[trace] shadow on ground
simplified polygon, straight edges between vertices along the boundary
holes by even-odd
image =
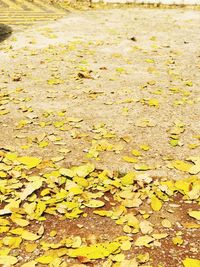
[[[0,24],[0,42],[2,42],[8,38],[12,33],[12,28],[9,26],[4,24]]]

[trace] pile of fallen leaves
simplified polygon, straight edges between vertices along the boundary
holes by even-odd
[[[7,266],[13,265],[27,267],[44,265],[55,266],[80,266],[78,265],[66,265],[70,258],[77,258],[83,265],[98,260],[104,260],[101,266],[127,266],[135,267],[140,266],[152,266],[149,253],[141,254],[127,258],[126,253],[134,247],[151,248],[162,247],[160,241],[169,237],[168,230],[174,227],[171,221],[163,217],[160,223],[166,231],[158,232],[150,220],[153,214],[161,212],[165,207],[166,203],[173,202],[174,197],[180,195],[181,200],[187,205],[194,204],[198,207],[200,200],[200,179],[193,175],[186,179],[176,181],[165,178],[161,179],[153,179],[144,173],[137,175],[133,172],[129,172],[124,175],[108,170],[98,171],[92,163],[69,168],[60,167],[53,161],[46,161],[36,157],[24,156],[19,156],[15,153],[8,152],[1,150],[0,155],[0,197],[1,201],[0,216],[0,264]],[[60,241],[56,239],[57,232],[55,228],[49,232],[44,223],[48,218],[53,217],[59,221],[71,221],[90,216],[90,209],[93,214],[111,219],[116,223],[116,227],[120,225],[124,234],[112,240],[98,242],[95,238],[89,243],[82,236],[70,234],[61,237]],[[199,229],[200,211],[196,209],[187,211],[187,217],[193,219],[181,226],[187,229]],[[181,266],[188,267],[200,267],[200,260],[186,257],[182,262]],[[172,239],[173,244],[181,246],[184,242],[180,230]],[[177,204],[173,203],[167,212],[173,214],[173,209]],[[24,253],[32,256],[20,257]],[[51,241],[46,238],[48,232]],[[79,225],[80,229],[85,225]]]

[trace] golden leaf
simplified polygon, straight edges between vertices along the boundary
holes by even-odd
[[[19,261],[18,260],[16,257],[12,256],[5,255],[1,255],[0,258],[0,264],[3,266],[10,266],[15,264]]]
[[[47,256],[43,255],[43,256],[36,258],[35,261],[42,264],[47,264],[51,263],[54,259],[54,257],[52,256]]]
[[[95,167],[93,164],[88,163],[88,164],[80,166],[75,168],[74,170],[79,177],[81,177],[85,178],[89,174],[94,171]]]
[[[154,211],[158,211],[161,210],[162,206],[162,203],[154,194],[151,198],[151,207]]]
[[[163,227],[167,228],[171,228],[172,226],[172,224],[169,220],[165,219],[164,220],[163,219],[161,223]]]
[[[133,184],[134,179],[135,177],[135,173],[134,172],[130,172],[128,173],[124,176],[121,178],[121,181],[122,185],[129,185]]]
[[[27,262],[20,266],[23,267],[35,267],[37,263],[36,261],[29,261],[31,262]]]
[[[91,208],[97,208],[102,207],[106,204],[104,202],[99,200],[92,199],[87,203],[84,205]]]
[[[175,245],[182,245],[184,241],[183,240],[181,237],[177,236],[178,237],[173,237],[172,240]]]
[[[42,236],[37,235],[26,230],[24,230],[21,235],[21,236],[24,240],[33,241],[34,241],[40,238]]]
[[[200,265],[200,260],[197,259],[187,258],[182,262],[184,266],[185,267],[199,267]]]
[[[138,237],[135,242],[135,246],[144,246],[149,247],[149,245],[153,240],[154,242],[154,238],[150,236],[146,235],[140,237]]]
[[[33,182],[29,183],[22,193],[20,195],[20,199],[23,200],[24,200],[35,191],[40,188],[42,187],[42,180],[38,180],[40,179],[37,180]]]
[[[85,246],[75,249],[69,249],[68,254],[71,257],[81,257],[79,256],[85,257],[89,259],[102,259],[108,256],[113,253],[120,248],[120,243],[116,242],[113,242],[109,243],[100,243],[90,246]]]
[[[125,156],[124,155],[123,160],[130,163],[136,163],[139,161],[137,159],[132,157]]]
[[[39,165],[41,163],[41,159],[35,157],[31,157],[26,156],[22,157],[18,157],[16,160],[21,163],[25,165],[30,169],[35,167]]]
[[[198,220],[200,220],[200,211],[189,211],[188,214],[192,217]]]
[[[129,260],[124,260],[120,263],[119,267],[138,267],[138,262],[137,264],[136,259],[133,259]]]

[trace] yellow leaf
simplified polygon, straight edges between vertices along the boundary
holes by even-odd
[[[27,220],[26,220],[19,217],[14,214],[13,213],[11,217],[10,217],[13,222],[22,227],[24,227],[30,224],[29,223]]]
[[[56,85],[64,83],[64,81],[58,78],[54,78],[50,79],[47,81],[49,85]]]
[[[74,178],[74,172],[72,170],[65,168],[61,168],[60,170],[59,168],[59,173],[64,176],[72,178],[73,176]]]
[[[24,200],[36,190],[42,187],[42,180],[39,180],[39,179],[35,181],[28,184],[28,185],[20,195],[20,199],[23,200]]]
[[[5,256],[9,254],[11,250],[10,248],[6,248],[2,249],[1,247],[0,252],[0,256]]]
[[[75,258],[80,256],[85,257],[89,259],[102,259],[112,254],[120,248],[120,243],[116,242],[113,242],[109,243],[100,243],[90,246],[85,246],[75,249],[69,249],[68,254],[71,257],[75,257]]]
[[[141,152],[137,150],[132,150],[131,153],[135,156],[137,156],[135,157],[141,156]]]
[[[26,156],[22,157],[18,157],[16,160],[21,163],[25,165],[30,169],[35,167],[39,165],[41,163],[41,159],[35,157],[31,157]]]
[[[148,63],[154,63],[156,62],[152,59],[146,59],[145,61]]]
[[[112,211],[102,210],[96,210],[98,211],[93,211],[93,213],[103,217],[111,217],[113,213]]]
[[[42,141],[39,143],[39,147],[42,148],[47,147],[49,144],[50,143],[46,141]]]
[[[12,230],[10,230],[10,234],[11,233],[15,235],[22,235],[22,234],[24,231],[24,229],[20,227],[18,228],[16,228]]]
[[[175,245],[182,245],[184,241],[183,240],[181,237],[177,236],[178,237],[173,237],[172,240]]]
[[[191,223],[187,222],[189,223],[184,223],[182,224],[185,228],[190,229],[200,229],[200,224],[195,223]]]
[[[37,244],[35,243],[27,243],[25,247],[26,252],[31,253],[34,251],[35,251],[36,247],[37,249]]]
[[[192,157],[188,159],[191,160],[193,163],[194,161],[195,166],[194,164],[189,170],[189,173],[192,174],[198,174],[200,171],[200,157]]]
[[[163,227],[167,228],[171,228],[172,226],[171,222],[169,220],[165,219],[164,220],[163,219],[161,223]]]
[[[25,229],[22,233],[21,237],[25,240],[32,241],[34,241],[40,238],[42,236],[37,235],[26,230]]]
[[[19,260],[15,257],[13,256],[4,255],[0,256],[0,264],[4,266],[10,266],[16,264],[18,261]]]
[[[29,261],[31,262],[27,262],[20,266],[23,267],[35,267],[37,263],[36,261]]]
[[[149,166],[144,164],[145,165],[136,164],[134,167],[135,170],[140,171],[145,171],[150,170],[154,167]]]
[[[144,246],[149,247],[149,243],[150,243],[155,240],[154,239],[154,238],[150,236],[146,235],[143,236],[139,237],[138,237],[135,242],[135,246]]]
[[[55,237],[57,235],[57,231],[55,230],[53,230],[49,233],[50,237]]]
[[[133,184],[134,179],[135,177],[135,173],[134,172],[130,172],[128,173],[124,176],[121,178],[121,181],[122,185],[129,185]]]
[[[144,263],[149,261],[150,257],[149,258],[149,253],[148,252],[144,254],[139,254],[137,257],[138,261],[140,262],[138,263]]]
[[[159,101],[156,99],[149,99],[148,103],[149,105],[150,106],[159,107]]]
[[[194,218],[198,220],[200,220],[200,211],[191,211],[187,213],[189,214],[189,215]]]
[[[175,187],[181,192],[187,194],[185,193],[189,192],[190,188],[190,182],[182,180],[178,181],[175,182]]]
[[[0,234],[8,232],[10,228],[9,226],[0,226]]]
[[[76,176],[77,177],[74,177],[73,181],[77,183],[79,186],[86,187],[89,185],[88,181],[84,178]]]
[[[54,259],[54,257],[52,256],[44,256],[46,255],[36,258],[36,262],[43,264],[47,264],[51,263]]]
[[[140,225],[140,229],[143,234],[148,234],[152,233],[153,229],[152,224],[148,221],[142,221],[141,223],[140,221],[139,227]]]
[[[199,267],[200,265],[200,260],[197,259],[187,258],[184,260],[183,259],[183,263],[184,267]]]
[[[187,172],[191,169],[192,165],[184,162],[184,161],[177,160],[173,162],[172,161],[172,166],[178,170],[182,171]]]
[[[138,267],[138,262],[137,264],[136,259],[133,259],[129,260],[124,260],[120,263],[119,267]]]
[[[89,174],[94,171],[95,167],[93,164],[88,163],[88,164],[77,167],[75,169],[76,174],[80,177],[83,177],[84,178]]]
[[[102,201],[93,199],[91,200],[87,203],[84,205],[91,208],[97,208],[102,207],[106,204]]]
[[[22,241],[21,237],[17,237],[7,236],[3,238],[3,244],[7,246],[12,249],[19,248],[20,245]]]
[[[121,249],[125,251],[130,250],[132,245],[132,243],[128,240],[127,240],[123,242],[121,246]]]
[[[132,157],[125,156],[124,155],[123,160],[130,163],[136,163],[139,161],[137,159]]]
[[[161,239],[165,238],[169,235],[166,233],[159,233],[155,234],[152,234],[152,237],[158,240]]]
[[[162,206],[162,203],[154,194],[151,199],[151,207],[154,211],[158,211],[161,210]]]
[[[151,148],[150,147],[148,144],[142,144],[144,145],[140,145],[140,147],[142,150],[147,151]]]

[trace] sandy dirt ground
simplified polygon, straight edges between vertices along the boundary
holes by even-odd
[[[1,92],[0,119],[0,148],[5,153],[16,153],[20,156],[29,156],[41,158],[47,162],[52,160],[59,167],[67,168],[89,162],[94,164],[98,170],[107,170],[123,173],[133,171],[138,175],[145,175],[154,179],[163,178],[178,180],[192,176],[198,179],[199,171],[200,141],[200,96],[199,92],[200,80],[200,12],[195,10],[173,9],[158,9],[127,8],[123,9],[93,10],[82,12],[75,11],[54,22],[36,23],[30,26],[13,26],[13,33],[7,40],[0,43],[0,88]],[[198,209],[196,202],[190,202],[186,208],[179,195],[173,201],[166,204],[166,210],[173,208],[176,212],[151,215],[151,221],[157,230],[161,230],[158,218],[167,218],[175,225],[172,230],[168,229],[169,239],[165,239],[161,251],[159,242],[152,248],[134,248],[128,255],[128,259],[139,253],[149,252],[151,256],[150,264],[143,262],[140,266],[162,266],[181,267],[181,261],[187,256],[198,258],[199,228],[187,231],[181,228],[179,221],[187,223],[187,210]],[[95,235],[98,240],[110,240],[123,234],[123,228],[108,218],[92,214],[88,219],[83,217],[75,221],[56,222],[54,218],[49,218],[43,225],[48,229],[59,228],[57,238],[63,236],[66,232],[81,236],[90,236],[89,240],[94,238],[91,234]],[[170,247],[170,240],[177,231],[181,231],[186,243],[181,247]],[[102,266],[103,262],[83,263],[79,266]],[[40,253],[36,251],[31,260]],[[87,225],[84,229],[76,225]],[[105,266],[113,266],[108,261]],[[111,199],[108,192],[106,199]]]

